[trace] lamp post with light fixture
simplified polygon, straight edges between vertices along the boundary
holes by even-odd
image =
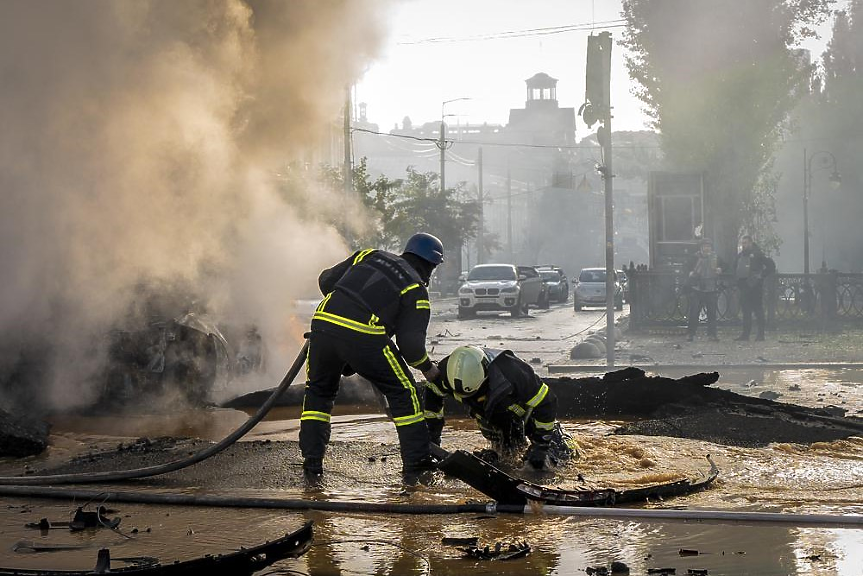
[[[809,231],[808,203],[812,185],[812,161],[817,157],[821,157],[823,163],[821,167],[815,169],[832,169],[829,181],[832,187],[837,190],[841,183],[841,177],[838,172],[836,158],[830,151],[819,151],[807,156],[807,150],[804,148],[804,182],[803,197],[804,219],[804,275],[809,275],[810,271],[810,254]]]

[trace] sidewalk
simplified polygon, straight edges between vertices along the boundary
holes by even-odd
[[[616,365],[658,368],[672,367],[713,368],[717,367],[734,368],[752,367],[769,368],[813,368],[830,367],[863,368],[863,326],[847,328],[835,333],[798,330],[778,330],[766,333],[766,341],[734,341],[740,334],[740,327],[719,327],[719,342],[710,341],[702,327],[694,342],[687,342],[685,327],[662,327],[636,332],[626,329],[628,324],[624,319],[621,326],[624,332],[622,341],[617,342]],[[580,369],[605,369],[605,358],[594,360],[563,360],[548,366],[549,373],[559,373]]]

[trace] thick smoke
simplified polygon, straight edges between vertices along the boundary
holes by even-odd
[[[291,299],[312,290],[317,272],[347,252],[338,234],[317,208],[336,199],[315,190],[293,194],[289,203],[278,189],[275,173],[293,161],[305,160],[330,124],[338,118],[346,87],[357,77],[377,47],[377,5],[368,2],[300,0],[87,0],[83,2],[8,0],[0,4],[0,267],[3,279],[0,303],[0,384],[12,374],[39,375],[41,399],[55,406],[69,406],[88,401],[87,377],[100,363],[99,335],[122,319],[136,301],[142,281],[155,286],[190,286],[211,311],[260,324],[268,342],[290,342]],[[276,370],[291,361],[292,347],[273,348]]]

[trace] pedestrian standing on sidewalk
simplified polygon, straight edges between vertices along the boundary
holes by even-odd
[[[689,297],[688,326],[688,341],[693,341],[696,333],[702,308],[706,310],[708,335],[711,341],[718,341],[716,324],[718,288],[717,283],[717,276],[722,272],[717,256],[713,251],[713,242],[707,238],[703,238],[700,242],[699,251],[689,275],[690,292]]]
[[[735,269],[743,318],[743,332],[735,341],[748,341],[750,337],[752,324],[752,316],[755,315],[757,327],[756,341],[764,341],[765,319],[763,297],[765,258],[761,248],[753,241],[751,236],[745,234],[741,239],[741,249],[736,258]]]

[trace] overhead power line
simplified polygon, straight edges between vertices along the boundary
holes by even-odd
[[[570,150],[596,150],[600,148],[599,144],[593,145],[549,145],[522,143],[497,142],[470,140],[461,140],[445,139],[444,141],[448,147],[457,144],[464,144],[488,146],[523,148],[553,149]],[[351,131],[364,133],[391,138],[400,138],[433,143],[437,145],[440,143],[440,138],[418,137],[409,135],[385,133],[362,128],[353,127]],[[644,149],[659,149],[660,145],[635,145],[615,144],[615,148]]]
[[[589,31],[625,27],[627,22],[623,19],[616,19],[598,22],[574,24],[550,27],[503,31],[469,36],[455,37],[435,37],[397,42],[398,45],[409,45],[442,43],[465,42],[505,39],[535,36],[542,36],[573,32]]]

